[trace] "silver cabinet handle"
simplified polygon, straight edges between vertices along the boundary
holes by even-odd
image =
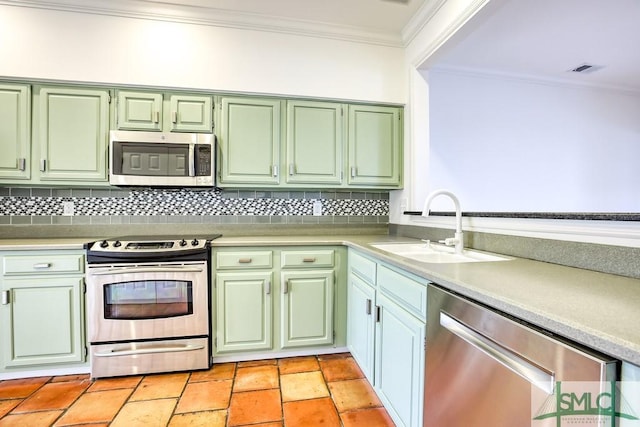
[[[52,263],[38,263],[33,265],[33,269],[41,270],[42,269],[47,269],[51,267],[52,267]]]
[[[18,166],[19,170],[24,171],[26,170],[26,159],[24,158],[19,158],[18,161]]]
[[[177,111],[173,111],[172,114],[172,123],[177,123],[178,121],[178,113]]]
[[[289,166],[289,175],[292,176],[295,174],[295,166],[292,162]]]
[[[513,352],[496,341],[463,324],[456,319],[441,311],[440,316],[440,324],[452,333],[486,354],[497,362],[542,390],[548,394],[554,393],[555,378],[555,374],[542,369],[523,357]]]
[[[272,168],[272,176],[274,177],[278,177],[278,167],[277,165],[273,165]]]
[[[10,291],[8,290],[4,290],[6,291],[2,291],[1,302],[2,305],[8,305],[10,302]]]
[[[239,260],[238,258],[238,263],[243,264],[248,264],[252,262],[252,258],[240,258]]]
[[[357,167],[353,166],[351,168],[351,177],[354,178],[356,177],[356,168]]]
[[[381,321],[381,308],[380,306],[376,306],[375,322],[378,323]]]
[[[46,170],[46,159],[41,159],[40,164],[40,170],[41,172],[45,172]]]
[[[367,299],[366,302],[366,313],[367,315],[371,315],[372,311],[372,301],[371,299]]]
[[[289,281],[287,280],[285,280],[283,284],[283,294],[287,294],[289,291]]]
[[[316,258],[314,257],[307,257],[302,259],[303,263],[312,263],[316,262]]]
[[[269,280],[267,280],[265,284],[266,286],[266,293],[267,295],[271,294],[271,281]]]
[[[160,112],[158,111],[154,111],[153,116],[153,122],[155,123],[159,123],[160,119]]]

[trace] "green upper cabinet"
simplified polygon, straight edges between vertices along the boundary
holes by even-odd
[[[306,101],[287,101],[286,174],[286,183],[295,184],[303,184],[327,186],[340,186],[342,179],[342,157],[343,137],[342,104]]]
[[[208,96],[172,95],[169,98],[169,130],[177,132],[198,132],[207,133],[212,132],[213,124],[213,109],[212,98]]]
[[[30,176],[30,152],[31,94],[29,85],[13,84],[0,84],[0,179],[21,180],[28,180]]]
[[[392,188],[399,188],[402,184],[402,123],[401,108],[393,107],[358,105],[349,105],[348,144],[348,166],[349,170],[347,182],[351,186]]]
[[[211,96],[205,95],[170,94],[152,92],[122,91],[118,91],[117,100],[117,128],[123,130],[133,130],[210,133],[213,129],[213,105]]]
[[[110,95],[108,90],[100,89],[84,89],[60,87],[42,87],[37,89],[34,104],[38,105],[34,112],[34,147],[32,163],[33,176],[31,183],[99,185],[107,185],[107,156],[109,121],[109,105]]]
[[[119,91],[117,99],[117,121],[118,129],[159,131],[162,130],[162,116],[163,98],[162,94],[141,92]]]
[[[281,101],[273,99],[251,98],[240,98],[226,97],[221,100],[221,116],[218,132],[219,156],[218,160],[219,184],[223,186],[277,186],[280,182]]]

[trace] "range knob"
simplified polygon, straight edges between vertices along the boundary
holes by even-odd
[[[105,248],[109,246],[109,244],[107,240],[103,240],[99,245],[101,248]]]
[[[116,240],[113,245],[115,247],[119,247],[123,244],[118,240]]]
[[[198,239],[193,239],[191,243],[192,246],[197,246],[199,243]]]
[[[179,245],[183,247],[187,245],[187,244],[186,240],[182,239],[179,243]]]

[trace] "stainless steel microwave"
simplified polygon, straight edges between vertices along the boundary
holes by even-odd
[[[109,147],[109,183],[118,186],[168,186],[172,187],[187,186],[210,187],[214,186],[214,167],[215,139],[214,134],[129,131],[111,131]]]

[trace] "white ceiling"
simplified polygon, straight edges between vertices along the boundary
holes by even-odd
[[[483,21],[464,39],[449,49],[438,61],[437,66],[486,71],[494,73],[521,75],[559,81],[572,81],[588,84],[640,91],[640,0],[509,0]],[[584,74],[572,73],[568,71],[584,63],[603,66],[600,70]]]

